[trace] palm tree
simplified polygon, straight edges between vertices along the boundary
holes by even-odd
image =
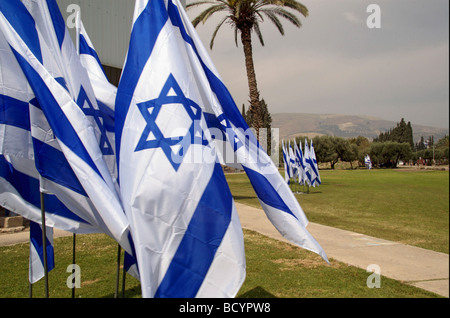
[[[215,38],[220,28],[226,22],[230,24],[234,30],[236,46],[238,46],[238,34],[240,33],[241,40],[244,52],[249,89],[250,101],[250,109],[253,119],[253,128],[255,128],[259,138],[259,128],[263,127],[263,116],[260,105],[260,98],[257,84],[253,58],[252,37],[252,32],[255,32],[262,46],[264,46],[264,42],[260,27],[260,23],[264,21],[264,17],[267,17],[276,27],[281,34],[284,35],[284,28],[280,21],[280,17],[287,20],[297,27],[301,27],[302,24],[295,14],[285,9],[289,9],[295,11],[307,18],[309,9],[295,0],[199,0],[187,5],[187,9],[207,4],[211,6],[200,13],[192,22],[195,28],[201,22],[204,24],[211,16],[218,12],[225,12],[226,16],[222,18],[214,30],[210,44],[210,48],[213,48]]]

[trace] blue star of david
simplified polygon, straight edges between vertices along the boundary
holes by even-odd
[[[198,124],[196,126],[195,121],[202,119],[202,110],[195,102],[186,97],[172,74],[170,74],[158,98],[146,102],[140,103],[137,105],[147,124],[135,149],[135,153],[146,149],[152,149],[161,148],[174,169],[178,171],[183,158],[192,143],[208,146],[208,142],[203,137],[203,132]],[[156,120],[163,106],[171,104],[181,104],[192,121],[186,136],[165,137],[163,133],[156,123]],[[178,145],[182,145],[178,151],[174,153],[173,148]],[[153,135],[151,140],[148,139],[152,133]],[[174,160],[175,157],[179,160]]]
[[[82,85],[81,87],[78,98],[76,102],[80,107],[86,116],[93,116],[96,123],[99,129],[101,134],[99,144],[101,150],[103,155],[113,155],[114,153],[113,149],[109,140],[106,134],[106,128],[104,124],[105,120],[103,112],[99,109],[95,109],[92,103],[87,96],[87,94]],[[88,107],[84,107],[87,102]],[[102,122],[101,117],[103,120]]]

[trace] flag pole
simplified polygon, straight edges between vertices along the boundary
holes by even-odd
[[[43,254],[44,262],[44,266],[45,288],[45,297],[49,299],[48,273],[47,250],[47,244],[46,239],[47,241],[46,230],[45,209],[44,194],[41,190],[40,192],[41,210],[42,226]]]
[[[118,245],[117,262],[116,279],[116,284],[114,298],[118,298],[119,286],[120,267],[121,259],[120,261],[121,255],[121,247],[119,243]]]
[[[76,264],[76,235],[77,234],[73,233],[73,247],[72,264],[76,265],[74,264]],[[74,274],[73,283],[74,283],[72,289],[72,297],[74,300],[75,296],[75,288],[76,290],[75,281],[75,276]]]
[[[122,286],[122,298],[125,298],[126,275],[127,272],[125,266],[125,261],[126,253],[124,253],[124,264],[123,269]]]

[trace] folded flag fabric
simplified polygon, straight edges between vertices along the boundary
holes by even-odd
[[[106,156],[114,156],[101,119],[101,112],[96,103],[95,97],[86,72],[80,63],[78,56],[71,40],[56,2],[51,0],[27,3],[27,8],[19,0],[6,0],[0,2],[0,25],[2,32],[19,64],[36,98],[33,103],[42,113],[51,132],[45,129],[37,130],[45,139],[33,138],[41,141],[41,146],[46,147],[45,151],[35,149],[36,157],[42,155],[37,162],[37,167],[41,175],[52,182],[45,185],[45,189],[58,196],[71,211],[84,213],[83,218],[94,224],[129,250],[128,221],[123,211],[115,183],[105,159]],[[42,169],[43,165],[51,156],[49,150],[53,150],[52,143],[61,149],[60,164]],[[61,187],[51,188],[53,182],[84,197],[89,209],[84,209],[76,205],[79,197],[75,198]],[[64,172],[74,173],[70,184],[62,184],[61,178],[67,176]],[[68,164],[69,170],[61,165]],[[34,121],[30,127],[34,127]]]
[[[29,280],[31,284],[34,284],[45,276],[44,257],[44,246],[43,241],[42,226],[32,221],[30,223],[30,246],[29,269]],[[53,244],[53,228],[49,227],[46,227],[46,240],[47,262],[47,271],[49,272],[54,269],[55,265],[54,251]]]
[[[212,126],[221,128],[223,133],[234,152],[234,156],[246,173],[268,218],[281,234],[290,241],[304,248],[319,254],[324,260],[328,262],[326,255],[321,246],[306,229],[308,221],[303,211],[288,185],[283,178],[275,165],[264,149],[260,146],[255,136],[248,126],[230,94],[220,78],[207,52],[184,11],[179,5],[175,6],[176,1],[168,1],[169,17],[173,24],[179,27],[183,38],[190,46],[189,54],[191,63],[196,66],[194,76],[206,99],[204,106],[207,117],[216,121]]]

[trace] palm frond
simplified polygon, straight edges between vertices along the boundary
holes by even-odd
[[[258,8],[266,6],[286,7],[294,10],[298,12],[304,16],[304,17],[308,17],[309,13],[307,7],[295,0],[259,0]]]
[[[200,5],[209,4],[216,4],[216,1],[210,0],[203,0],[199,1],[193,2],[185,5],[187,10],[191,9]]]
[[[227,7],[222,4],[221,4],[219,5],[218,5],[211,7],[209,11],[203,18],[202,22],[205,23],[210,16],[215,13],[219,11],[222,11]]]
[[[226,17],[222,19],[222,20],[216,27],[212,36],[210,43],[210,49],[212,50],[213,48],[215,39],[218,32],[221,27],[229,18],[227,15]]]
[[[263,9],[259,11],[262,12],[273,22],[273,23],[277,28],[282,35],[284,35],[284,29],[280,21],[276,15],[273,11],[274,10],[267,10]]]
[[[262,46],[266,46],[265,45],[261,31],[259,25],[260,24],[256,21],[254,24],[254,30],[257,35],[260,42]]]
[[[279,1],[277,2],[281,2],[284,4],[281,6],[286,7],[292,9],[298,12],[304,16],[304,17],[308,17],[309,15],[309,11],[307,8],[307,7],[295,0],[277,0]]]
[[[302,25],[300,19],[294,14],[282,8],[270,8],[270,10],[263,9],[262,11],[267,14],[267,11],[269,11],[274,14],[279,16],[287,20],[293,24],[298,27],[301,27]]]
[[[215,5],[210,7],[206,9],[197,16],[192,22],[193,26],[196,27],[200,22],[205,23],[208,18],[213,14],[218,11],[220,11],[224,9],[224,6],[221,4],[217,4]]]

